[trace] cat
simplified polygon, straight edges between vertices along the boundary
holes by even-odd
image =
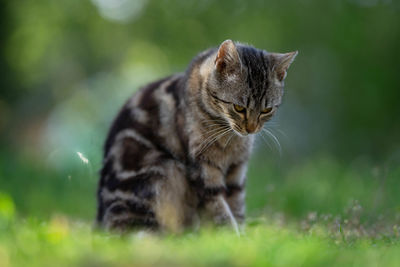
[[[281,102],[287,69],[297,55],[297,51],[289,53],[270,53],[226,39],[219,47],[202,52],[193,59],[186,72],[173,75],[147,85],[133,95],[122,108],[111,126],[104,147],[104,159],[97,193],[98,199],[97,224],[108,229],[122,231],[140,228],[145,229],[177,232],[199,224],[200,218],[207,217],[217,225],[229,225],[237,232],[245,220],[245,188],[247,165],[251,153],[254,136],[276,112]]]

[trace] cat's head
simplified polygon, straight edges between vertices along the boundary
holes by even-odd
[[[231,128],[237,133],[243,136],[260,131],[265,123],[272,117],[281,103],[281,99],[283,94],[284,82],[287,70],[297,54],[297,51],[283,54],[277,53],[271,53],[227,40],[220,45],[217,54],[213,55],[211,72],[206,85],[207,93],[211,98],[211,108],[228,122]]]

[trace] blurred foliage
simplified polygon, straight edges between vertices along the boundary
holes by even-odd
[[[273,139],[259,139],[249,170],[247,203],[249,215],[282,214],[301,223],[304,218],[314,217],[374,225],[398,225],[400,218],[400,197],[396,190],[400,185],[400,104],[399,54],[400,40],[400,2],[392,0],[282,1],[146,0],[93,0],[89,1],[67,0],[21,0],[6,2],[0,12],[0,33],[2,37],[0,49],[0,220],[9,224],[15,216],[48,219],[59,213],[91,222],[95,212],[95,195],[104,139],[112,119],[125,100],[136,90],[146,83],[174,72],[183,71],[196,54],[229,38],[275,52],[300,51],[288,74],[284,103],[277,117],[268,126],[281,142],[283,153],[279,154]],[[7,249],[0,244],[0,260]],[[278,248],[270,247],[269,253]]]
[[[199,265],[328,265],[390,266],[399,263],[400,188],[400,104],[399,54],[400,40],[400,2],[393,0],[338,0],[334,1],[300,0],[269,1],[163,0],[20,0],[4,2],[0,13],[0,266],[19,265],[44,266],[62,262],[66,265],[129,265],[133,263],[145,266],[161,263],[172,265],[185,265],[189,262]],[[249,219],[247,235],[239,241],[229,232],[209,230],[199,233],[167,238],[130,236],[124,239],[100,233],[90,233],[90,226],[95,214],[95,195],[104,139],[112,119],[120,107],[133,92],[146,83],[174,72],[184,71],[190,61],[198,52],[217,45],[228,38],[276,52],[300,51],[288,74],[284,102],[278,115],[267,127],[281,142],[283,153],[279,153],[277,144],[266,136],[258,139],[248,174],[247,199]],[[266,219],[261,221],[254,220],[255,215]]]
[[[309,152],[328,151],[348,158],[364,154],[377,159],[399,151],[400,124],[397,119],[400,109],[397,101],[400,97],[398,71],[400,36],[400,5],[398,1],[384,0],[342,0],[323,2],[315,0],[289,1],[193,1],[102,0],[82,1],[23,0],[6,2],[3,18],[2,59],[2,87],[0,99],[0,128],[6,140],[18,146],[27,139],[27,146],[36,145],[48,124],[48,118],[62,107],[69,108],[82,115],[81,124],[71,122],[68,135],[78,143],[81,136],[80,131],[90,131],[89,135],[100,135],[102,141],[108,124],[123,100],[141,85],[172,72],[183,71],[196,53],[229,38],[252,44],[257,47],[280,52],[299,50],[299,55],[288,76],[286,102],[280,114],[281,129],[287,133],[292,141],[287,147],[297,157]],[[64,125],[66,112],[54,118]]]

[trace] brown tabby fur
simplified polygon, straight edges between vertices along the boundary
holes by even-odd
[[[251,152],[254,136],[271,117],[279,106],[283,92],[283,83],[287,69],[298,52],[283,54],[270,53],[227,40],[217,49],[210,49],[200,54],[194,59],[186,72],[168,77],[148,85],[140,90],[124,105],[112,126],[105,144],[104,162],[98,189],[98,206],[97,223],[109,229],[127,230],[138,227],[142,228],[181,231],[184,227],[197,225],[201,214],[209,215],[216,224],[228,224],[238,231],[238,224],[243,223],[245,214],[245,187],[247,164]]]

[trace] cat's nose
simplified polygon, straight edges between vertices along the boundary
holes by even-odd
[[[253,133],[255,132],[257,128],[257,124],[253,123],[247,123],[246,127],[246,131],[249,133]]]

